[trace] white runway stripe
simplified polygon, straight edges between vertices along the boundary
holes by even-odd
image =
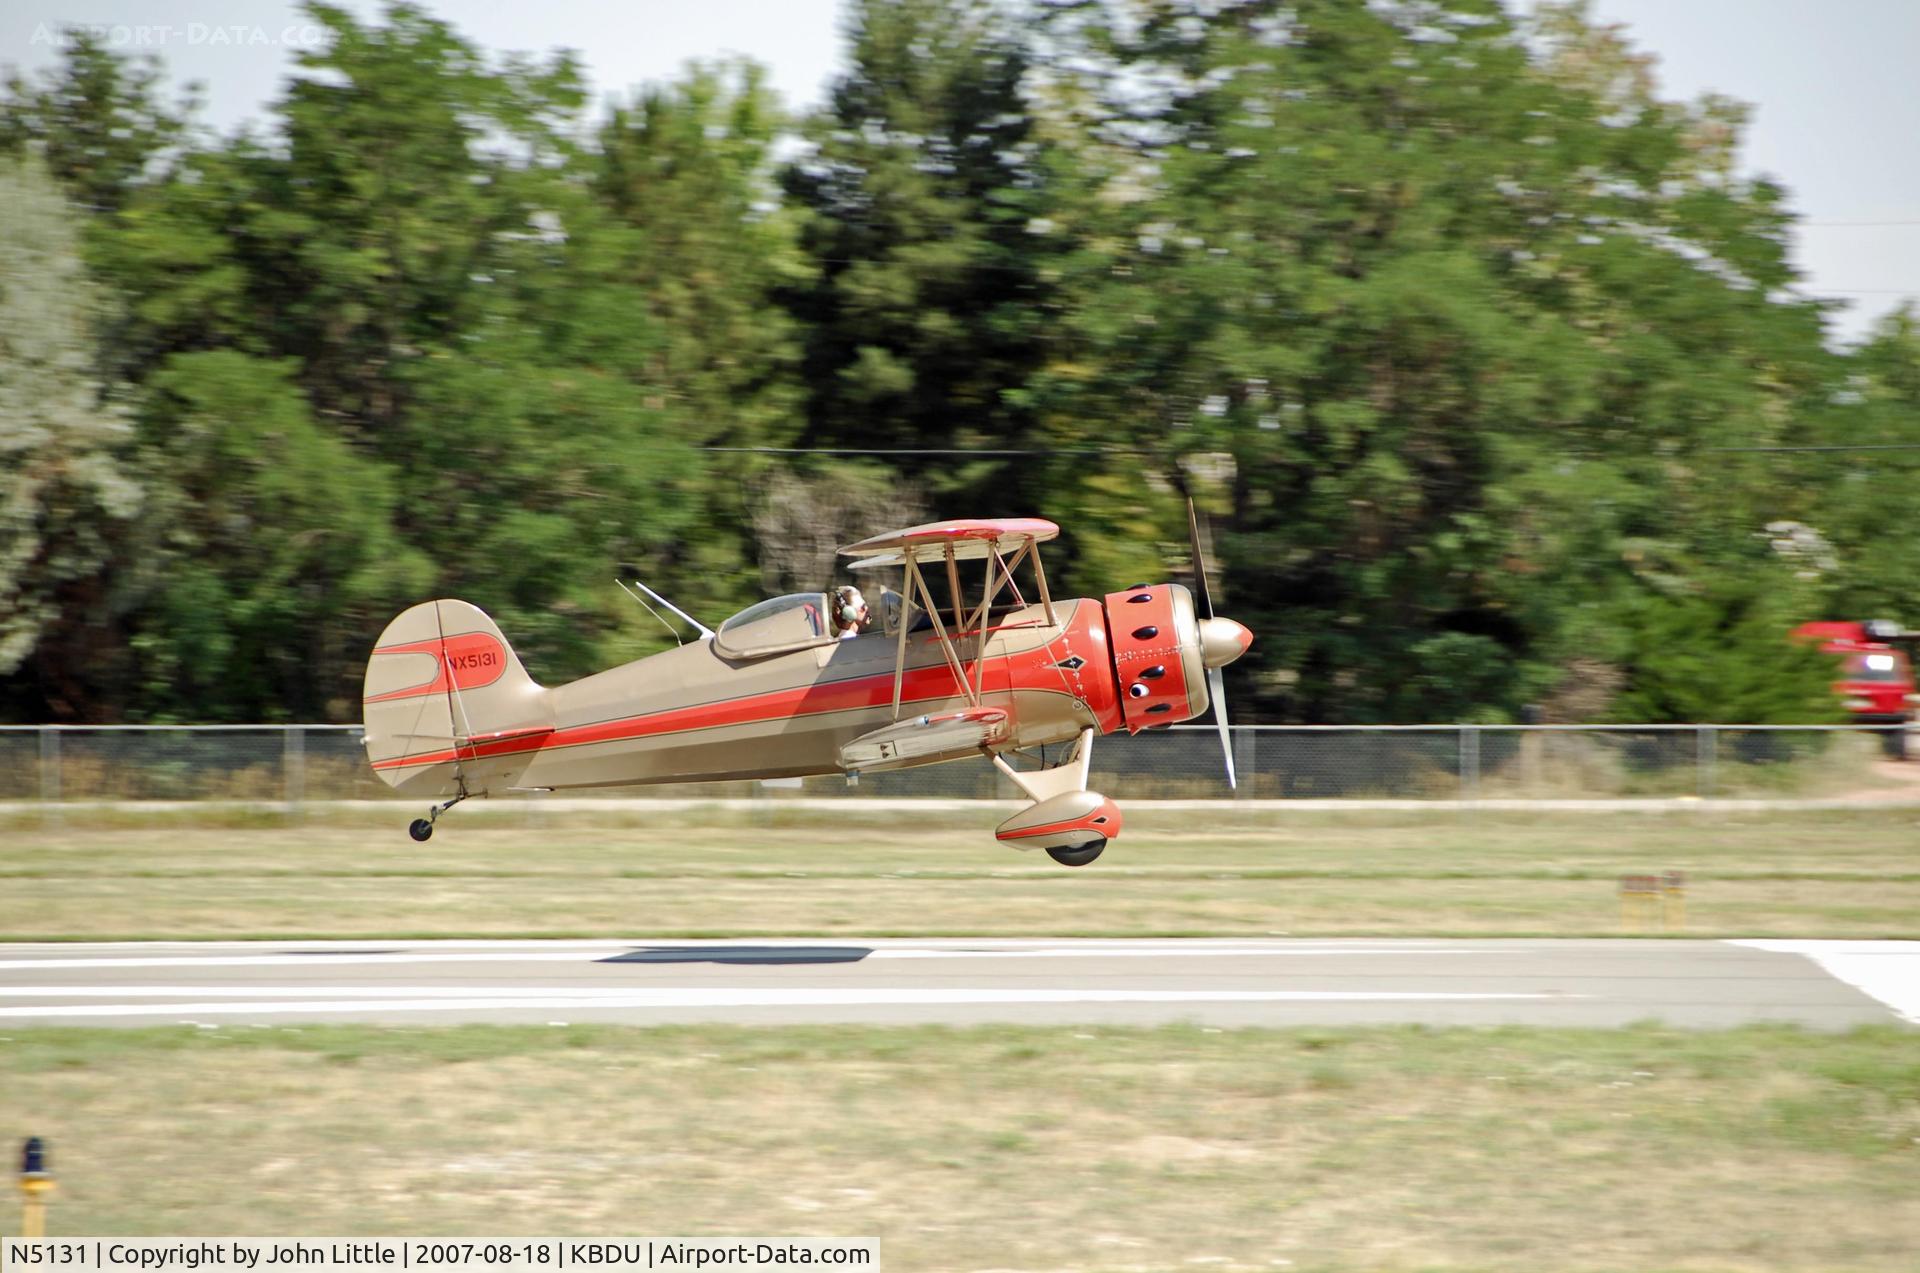
[[[589,938],[425,938],[414,940],[366,938],[298,940],[229,939],[131,940],[48,943],[27,941],[7,943],[3,948],[78,951],[174,949],[178,950],[252,952],[295,947],[301,952],[387,953],[406,950],[589,950],[662,946],[720,948],[746,945],[791,947],[839,943],[879,948],[944,945],[959,949],[1008,949],[1059,946],[1122,946],[1142,948],[1181,948],[1249,946],[1340,949],[1371,945],[1413,950],[1446,949],[1460,939],[1290,938],[1282,936],[1138,938],[1093,937],[1077,938],[965,936],[957,937],[906,937],[777,935],[725,938],[674,938],[640,934]]]
[[[216,998],[330,997],[337,998],[442,998],[511,997],[528,994],[577,997],[616,996],[635,992],[633,987],[542,986],[536,991],[520,985],[465,986],[423,985],[392,986],[388,985],[148,985],[111,987],[91,985],[52,985],[0,987],[0,1000],[19,998],[189,998],[197,996]]]
[[[163,1016],[173,1018],[235,1014],[260,1015],[376,1012],[424,1012],[483,1009],[622,1008],[705,1008],[986,1004],[1111,1003],[1435,1002],[1559,999],[1575,999],[1583,996],[1513,993],[1288,991],[959,989],[953,988],[810,989],[663,988],[483,996],[448,996],[437,990],[432,997],[385,999],[366,997],[376,992],[356,988],[349,1000],[28,1006],[0,1008],[0,1018]]]
[[[1300,957],[1397,955],[1423,958],[1438,955],[1471,955],[1476,956],[1523,953],[1517,951],[1467,948],[1452,949],[1338,948],[1302,949],[1256,946],[1189,949],[1182,948],[1091,947],[1049,947],[1026,950],[956,950],[917,948],[875,948],[869,959],[947,959],[1122,958],[1193,958]]]
[[[528,987],[524,985],[308,985],[304,984],[218,985],[171,985],[147,984],[130,986],[54,985],[0,986],[0,999],[115,998],[315,998],[459,998],[512,997],[531,994],[588,998],[610,998],[657,993],[707,994],[699,987],[636,986],[621,984]],[[1003,993],[997,988],[974,990],[891,988],[859,988],[849,993],[893,995],[909,997],[925,993],[950,993],[968,995]],[[1404,998],[1555,997],[1532,992],[1494,995],[1385,992],[1359,992],[1361,997]],[[1069,996],[1136,993],[1128,990],[1019,989],[1004,993],[1063,994]],[[1204,996],[1216,992],[1199,988],[1143,991],[1180,998]],[[777,987],[766,993],[840,994],[837,988]],[[757,990],[722,987],[711,992],[716,994],[761,993]],[[1346,992],[1313,992],[1328,997],[1342,997]],[[1222,993],[1262,995],[1270,992],[1235,991]]]
[[[723,945],[675,945],[618,946],[568,951],[478,951],[458,953],[434,951],[360,952],[186,956],[113,956],[94,958],[0,959],[0,970],[19,971],[87,968],[304,967],[369,964],[437,964],[549,962],[581,964],[625,956],[634,964],[649,962],[645,956],[685,952],[689,963],[703,950],[723,959],[730,951],[796,952],[868,949],[863,960],[918,959],[1153,958],[1265,958],[1407,956],[1413,957],[1521,954],[1514,950],[1467,948],[1323,948],[1303,949],[1263,946],[1222,947],[1042,946],[1029,949],[950,949],[926,947],[864,947],[862,943],[761,944],[745,941]]]
[[[80,958],[57,958],[41,960],[0,960],[0,970],[25,971],[48,969],[107,968],[163,968],[296,966],[314,968],[356,964],[501,963],[543,962],[587,963],[627,952],[627,948],[609,948],[599,952],[443,953],[395,953],[363,952],[304,955],[299,954]]]

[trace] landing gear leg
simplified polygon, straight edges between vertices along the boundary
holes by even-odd
[[[430,809],[428,817],[414,820],[409,826],[409,834],[415,841],[424,842],[431,837],[434,824],[440,815],[469,797],[463,782],[458,793],[451,799]]]

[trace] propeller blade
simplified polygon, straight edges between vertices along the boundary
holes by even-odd
[[[1209,688],[1223,750],[1227,780],[1230,790],[1237,789],[1237,784],[1224,693],[1224,680],[1221,668],[1211,668],[1208,673]]]
[[[1221,741],[1229,790],[1237,789],[1237,783],[1224,692],[1224,679],[1220,667],[1208,669],[1209,690]],[[1191,552],[1196,585],[1208,619],[1215,618],[1202,546],[1196,508],[1193,499],[1188,497],[1188,506]]]
[[[1202,549],[1196,509],[1193,500],[1189,497],[1188,504],[1191,550],[1195,582],[1208,619],[1215,617],[1210,595],[1205,562]]]

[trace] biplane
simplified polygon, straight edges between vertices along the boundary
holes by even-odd
[[[439,816],[465,799],[493,794],[876,772],[983,757],[999,768],[1029,800],[995,829],[999,841],[1076,867],[1093,861],[1123,828],[1115,802],[1086,787],[1094,735],[1188,721],[1214,705],[1232,784],[1220,670],[1249,648],[1247,628],[1213,614],[1196,524],[1190,514],[1199,607],[1187,586],[1143,583],[1099,598],[1054,599],[1039,550],[1060,533],[1054,522],[1033,518],[942,521],[877,535],[839,550],[857,578],[885,572],[880,611],[869,630],[842,639],[826,592],[792,594],[758,602],[711,630],[668,604],[699,636],[678,646],[566,684],[544,688],[531,678],[492,619],[468,602],[442,598],[410,607],[388,625],[371,654],[364,681],[365,746],[375,773],[398,792],[441,800],[409,827],[415,840],[428,840]],[[1070,744],[1039,768],[1030,763],[1051,744]]]

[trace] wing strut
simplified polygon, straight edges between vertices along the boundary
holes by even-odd
[[[951,596],[951,631],[933,595],[920,563],[923,553],[932,560],[931,544],[899,544],[899,562],[904,568],[904,589],[893,691],[892,716],[899,720],[909,642],[907,638],[913,605],[920,604],[932,623],[945,660],[968,704],[978,707],[983,700],[985,654],[990,638],[988,623],[992,605],[1003,588],[1009,588],[1019,606],[1027,605],[1013,574],[1030,555],[1033,559],[1039,594],[1049,628],[1059,624],[1036,547],[1039,537],[1027,534],[1010,560],[1000,551],[999,540],[975,539],[980,551],[961,553],[952,537],[940,542]],[[957,564],[962,555],[984,557],[986,568],[982,599],[970,615],[966,609]],[[971,659],[962,659],[956,641],[971,635],[975,641]],[[855,569],[894,562],[871,559],[853,564]]]
[[[1000,554],[997,542],[991,546],[986,558],[987,567],[982,600],[972,619],[971,629],[975,636],[974,676],[975,680],[971,698],[977,705],[984,688],[984,654],[989,638],[987,620],[992,603],[996,598],[1003,584],[1012,584],[1012,572],[1032,550],[1032,541],[1028,540],[1016,554],[1010,566]],[[1013,590],[1018,598],[1017,585]]]
[[[898,718],[902,682],[905,670],[907,614],[916,587],[934,627],[944,658],[960,689],[972,706],[979,707],[980,697],[954,647],[954,643],[918,565],[916,554],[909,549],[904,559],[909,606],[903,606],[901,637],[896,666],[894,706],[894,716]]]
[[[957,566],[957,560],[953,544],[949,541],[945,546],[945,559],[956,632],[964,630],[963,598]]]
[[[1047,624],[1050,628],[1058,626],[1052,604],[1040,553],[1035,549],[1032,554],[1036,581]]]
[[[898,620],[899,626],[895,675],[893,684],[892,717],[896,722],[899,718],[907,645],[907,634],[911,624],[913,601],[912,577],[913,567],[910,557],[905,563],[905,572],[903,576],[903,596]]]
[[[918,585],[929,612],[943,655],[959,686],[971,705],[978,706],[979,701],[955,648],[953,638],[949,633],[929,590],[924,578],[915,564],[911,566],[914,580]]]

